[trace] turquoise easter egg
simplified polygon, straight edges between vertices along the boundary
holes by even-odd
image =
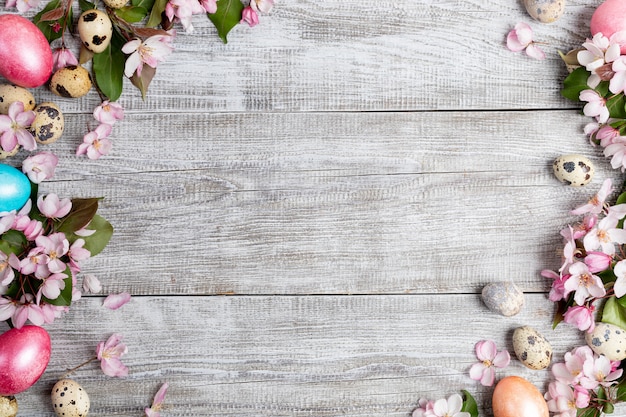
[[[21,209],[25,204],[29,198],[31,193],[31,185],[27,176],[17,169],[8,165],[0,164],[0,212],[4,212]]]

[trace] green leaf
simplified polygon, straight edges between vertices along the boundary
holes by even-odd
[[[115,14],[126,22],[135,23],[139,22],[145,18],[148,12],[147,8],[136,6],[126,6],[115,10]]]
[[[68,277],[63,280],[65,284],[64,288],[56,299],[50,299],[42,295],[42,300],[44,300],[48,303],[57,306],[70,306],[72,299],[72,278],[70,270],[68,266],[64,272]]]
[[[589,88],[587,84],[587,80],[590,74],[584,67],[580,67],[575,70],[566,77],[564,81],[564,87],[561,92],[564,97],[569,99],[573,101],[579,101],[579,96],[580,92],[584,90]]]
[[[217,11],[213,14],[208,14],[209,19],[213,22],[218,32],[219,37],[223,40],[224,43],[227,43],[227,35],[241,20],[244,7],[243,3],[239,0],[217,0]]]
[[[169,0],[155,0],[153,5],[151,11],[149,18],[146,24],[146,27],[154,28],[160,24],[162,20],[162,16],[166,6]]]
[[[626,329],[626,308],[621,305],[617,300],[618,299],[614,296],[607,299],[603,309],[601,322],[610,323],[622,328],[622,329]]]
[[[123,85],[124,67],[126,58],[124,53],[121,50],[125,42],[118,32],[114,32],[111,42],[107,48],[102,53],[94,54],[92,61],[96,83],[100,91],[111,101],[116,101],[122,93]]]
[[[6,255],[12,253],[18,256],[22,255],[28,247],[28,242],[25,236],[22,232],[15,230],[9,230],[1,235],[0,244],[0,250]]]
[[[601,409],[590,407],[588,408],[584,408],[578,409],[577,416],[578,417],[600,417],[602,413]]]
[[[155,0],[132,0],[131,4],[133,5],[131,6],[141,7],[145,9],[148,11],[152,9],[155,3]]]
[[[85,12],[86,11],[95,9],[96,7],[95,3],[90,2],[86,0],[79,0],[79,5],[81,12]]]
[[[626,99],[623,94],[619,94],[612,97],[607,100],[606,105],[609,111],[611,118],[619,118],[621,119],[626,118]]]
[[[92,257],[98,254],[106,247],[112,236],[114,231],[113,227],[107,220],[97,214],[86,228],[97,231],[94,234],[84,237],[85,243],[84,248],[90,251]]]
[[[470,413],[471,417],[478,417],[479,413],[478,412],[478,407],[476,402],[472,395],[467,391],[466,390],[462,390],[463,395],[464,397],[463,406],[461,410],[461,411]]]
[[[55,229],[57,232],[72,233],[83,228],[89,224],[96,214],[98,207],[98,198],[91,198],[89,199],[72,199],[72,207],[69,213],[55,225]]]
[[[57,24],[62,27],[65,27],[67,22],[72,22],[72,12],[71,7],[67,16],[63,13],[62,17],[53,21],[47,20],[42,20],[42,17],[53,10],[61,7],[61,0],[51,0],[42,10],[33,17],[33,21],[35,24],[42,32],[50,44],[54,40],[61,38],[63,30],[58,30],[56,31],[52,28]]]

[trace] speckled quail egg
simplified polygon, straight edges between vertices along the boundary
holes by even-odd
[[[73,66],[67,66],[56,71],[53,75],[50,81],[50,90],[54,93],[60,96],[70,98],[76,98],[81,97],[88,93],[91,88],[92,84],[88,71],[81,66]]]
[[[0,160],[2,160],[12,156],[16,155],[19,150],[20,146],[21,145],[17,144],[16,145],[14,149],[10,151],[7,151],[3,150],[0,146]]]
[[[524,292],[515,284],[516,283],[504,281],[502,282],[496,282],[487,284],[483,289],[481,293],[481,297],[485,305],[492,311],[507,317],[512,316],[520,312],[525,302]]]
[[[529,326],[523,326],[516,329],[513,334],[513,349],[518,359],[527,367],[531,369],[538,370],[544,369],[548,367],[551,361],[553,351],[550,343],[538,332]]]
[[[562,16],[565,10],[566,2],[565,0],[522,0],[525,6],[527,11],[532,18],[543,23],[550,23],[556,21]]]
[[[20,101],[24,104],[24,110],[32,110],[35,106],[35,98],[27,89],[9,84],[0,84],[0,114],[8,114],[8,109],[13,102]]]
[[[77,28],[81,40],[84,46],[89,50],[95,53],[99,53],[104,51],[110,43],[112,35],[112,22],[106,13],[100,10],[92,9],[82,13],[78,20]]]
[[[17,401],[14,396],[0,396],[0,417],[15,417],[18,412],[18,406]]]
[[[30,128],[31,132],[38,143],[47,144],[56,142],[62,135],[64,128],[64,116],[60,109],[55,103],[49,102],[45,102],[38,105],[35,109],[35,117]]]
[[[60,417],[84,417],[88,415],[90,406],[90,402],[87,392],[77,383],[70,379],[60,379],[53,387],[51,393],[51,399],[54,411]]]
[[[597,354],[606,356],[609,360],[616,361],[620,361],[626,359],[626,331],[618,326],[612,324],[599,322],[601,323],[596,323],[594,330],[590,333],[586,333],[585,338],[588,345]]]
[[[114,9],[118,9],[124,7],[128,2],[128,0],[104,0],[105,5],[109,7]]]
[[[557,179],[566,184],[577,187],[588,184],[593,178],[595,172],[595,168],[592,162],[587,157],[576,154],[561,155],[554,161],[553,166],[554,173]]]

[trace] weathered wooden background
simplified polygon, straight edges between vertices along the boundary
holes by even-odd
[[[577,48],[588,35],[588,20],[600,0],[569,0],[564,18],[548,26],[532,21],[519,0],[296,0],[279,2],[257,28],[237,27],[224,46],[205,16],[194,17],[195,33],[187,34],[179,28],[174,54],[160,66],[145,102],[128,82],[120,102],[126,109],[126,119],[115,126],[113,154],[96,161],[73,155],[99,101],[96,92],[77,100],[58,99],[43,88],[32,91],[39,101],[54,99],[66,113],[67,129],[62,141],[44,148],[61,156],[56,178],[42,185],[41,191],[76,197],[104,196],[100,211],[117,229],[109,247],[85,266],[104,283],[103,296],[84,297],[64,317],[48,327],[53,339],[53,358],[41,381],[18,397],[22,416],[53,416],[48,392],[61,373],[93,355],[96,344],[115,332],[123,334],[130,351],[124,358],[131,371],[126,379],[105,378],[94,363],[73,376],[90,393],[93,416],[140,416],[162,382],[170,382],[164,416],[409,416],[421,397],[437,399],[466,389],[475,395],[483,415],[490,415],[490,390],[468,378],[476,341],[490,339],[512,352],[511,333],[520,324],[535,327],[553,343],[556,359],[584,341],[580,333],[565,324],[551,330],[553,306],[546,296],[550,283],[538,274],[541,269],[559,267],[559,229],[573,220],[567,212],[593,195],[606,177],[621,182],[621,176],[581,132],[587,119],[558,93],[566,72],[556,52]],[[486,310],[478,294],[486,283],[512,279],[525,291],[527,306],[517,317],[504,318]],[[580,152],[596,162],[597,173],[592,185],[577,190],[558,183],[550,169],[555,156]],[[519,21],[531,24],[548,57],[543,62],[506,50],[505,34]],[[497,376],[524,375],[544,390],[550,378],[549,371],[532,371],[515,361]],[[135,295],[130,303],[115,312],[101,306],[104,295],[123,291]],[[17,166],[27,154],[21,153],[9,162]]]

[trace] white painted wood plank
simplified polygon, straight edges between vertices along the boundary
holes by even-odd
[[[527,294],[527,305],[518,316],[507,318],[488,312],[476,295],[382,296],[182,297],[137,297],[117,312],[104,309],[99,298],[83,299],[64,317],[49,327],[53,341],[52,362],[41,380],[27,392],[18,396],[23,417],[52,415],[47,396],[49,389],[64,370],[88,358],[99,341],[113,332],[121,332],[130,350],[123,360],[130,367],[130,376],[124,379],[114,379],[103,376],[94,363],[73,376],[90,393],[92,404],[91,416],[124,416],[139,415],[161,383],[168,381],[171,385],[165,416],[339,416],[408,416],[420,397],[437,399],[466,388],[476,396],[484,415],[488,415],[491,390],[469,379],[468,369],[475,361],[474,344],[482,339],[493,339],[499,347],[513,352],[510,338],[513,330],[520,325],[530,325],[545,335],[552,344],[558,361],[566,351],[584,342],[581,334],[570,326],[562,325],[551,331],[552,303],[542,294]],[[549,371],[530,371],[515,359],[507,369],[498,372],[498,376],[519,375],[528,378],[543,391],[550,378]]]
[[[47,148],[62,156],[56,181],[42,184],[41,191],[79,197],[104,196],[101,211],[117,230],[106,252],[90,261],[86,270],[97,274],[110,292],[129,291],[135,294],[322,294],[476,292],[495,277],[516,279],[526,290],[545,291],[548,284],[538,271],[560,265],[558,254],[559,230],[572,220],[567,211],[591,198],[605,178],[611,176],[620,184],[619,172],[613,171],[599,149],[591,147],[579,130],[585,118],[569,111],[474,113],[454,112],[416,113],[365,113],[169,115],[133,115],[115,128],[113,155],[94,161],[72,156],[76,144],[65,139]],[[579,189],[564,186],[552,176],[551,161],[559,154],[574,152],[587,154],[599,168],[592,185]],[[79,136],[88,119],[78,117],[67,136]],[[156,134],[143,134],[149,126]]]
[[[181,28],[175,42],[176,50],[165,63],[160,65],[145,103],[130,83],[126,82],[122,102],[127,109],[138,112],[205,111],[219,112],[310,111],[374,111],[405,110],[571,108],[572,104],[560,97],[559,90],[566,73],[556,51],[578,48],[588,34],[588,23],[593,10],[600,1],[568,1],[565,17],[549,26],[532,21],[521,3],[502,0],[400,0],[389,2],[373,0],[279,1],[271,15],[261,17],[261,24],[254,28],[241,26],[232,31],[228,45],[222,44],[210,22],[203,16],[194,16],[194,33],[186,34]],[[529,22],[535,31],[537,41],[544,42],[548,59],[541,62],[507,50],[504,43],[507,32],[519,21]],[[95,90],[80,100],[59,99],[40,88],[35,97],[43,99],[54,98],[71,112],[89,112],[99,101]]]

